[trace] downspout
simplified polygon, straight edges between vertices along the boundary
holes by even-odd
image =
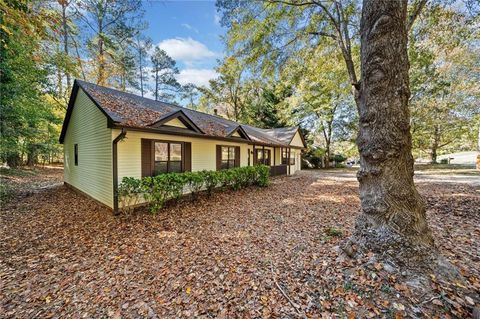
[[[113,164],[112,162],[113,174],[113,211],[114,215],[118,215],[119,214],[118,205],[118,165],[117,146],[118,142],[124,139],[127,133],[127,132],[123,127],[122,130],[120,134],[112,141],[112,158]]]

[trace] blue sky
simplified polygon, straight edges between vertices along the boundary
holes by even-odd
[[[217,15],[214,1],[144,1],[145,17],[149,24],[146,34],[153,40],[154,45],[158,45],[177,61],[180,72],[177,78],[181,84],[192,83],[199,85],[208,85],[208,80],[216,76],[214,69],[217,59],[222,57],[224,47],[220,38],[226,31],[219,25],[219,16]]]

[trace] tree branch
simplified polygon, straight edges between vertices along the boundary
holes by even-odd
[[[412,12],[408,18],[407,25],[407,31],[410,31],[415,21],[418,17],[425,6],[427,4],[428,0],[420,0],[414,4],[414,7]]]
[[[334,35],[329,33],[323,32],[310,32],[307,34],[313,35],[329,37],[333,39],[337,39],[338,38]]]

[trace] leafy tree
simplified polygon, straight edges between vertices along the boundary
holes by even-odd
[[[47,77],[48,73],[44,67],[45,57],[41,49],[41,43],[47,36],[47,25],[43,21],[49,21],[49,12],[37,7],[26,1],[11,0],[0,2],[0,10],[2,25],[0,29],[1,40],[0,61],[0,131],[1,135],[0,148],[0,160],[13,167],[21,165],[23,161],[23,155],[27,154],[29,165],[36,161],[39,137],[47,123],[55,122],[56,118],[52,111],[51,105],[43,100],[48,82]]]
[[[476,114],[480,113],[475,101],[480,97],[480,91],[477,84],[480,79],[480,73],[477,66],[480,62],[478,49],[471,46],[472,40],[479,37],[478,24],[464,13],[440,6],[435,6],[426,13],[424,18],[413,28],[414,34],[410,35],[409,50],[411,65],[410,75],[412,87],[411,107],[413,142],[417,153],[428,151],[432,163],[436,163],[438,153],[442,151],[464,150],[473,150],[475,146],[475,132],[471,124]]]
[[[360,40],[356,37],[359,18],[356,12],[358,5],[355,1],[268,1],[258,2],[221,0],[216,3],[223,14],[222,23],[230,29],[227,38],[228,47],[255,71],[277,74],[277,66],[296,58],[301,49],[321,46],[323,37],[333,39],[341,53],[352,88],[354,100],[359,112],[359,134],[357,138],[361,167],[357,175],[360,183],[361,212],[357,219],[353,240],[344,248],[348,255],[356,255],[351,243],[355,242],[360,251],[373,250],[383,257],[410,263],[413,257],[424,266],[436,268],[430,261],[438,256],[425,216],[425,206],[414,185],[412,148],[408,102],[410,96],[408,72],[409,66],[407,51],[407,34],[426,4],[426,0],[414,1],[408,11],[407,1],[363,0],[360,28]],[[352,54],[360,42],[360,78],[354,54]]]
[[[81,23],[89,32],[86,41],[92,67],[92,77],[96,77],[96,83],[100,85],[107,85],[109,79],[115,71],[115,62],[125,65],[124,54],[115,55],[115,53],[121,43],[135,34],[135,30],[142,26],[137,23],[142,15],[140,0],[119,0],[115,1],[97,0],[82,0],[75,3],[78,16]]]
[[[153,92],[155,100],[172,101],[175,97],[176,93],[180,91],[180,84],[176,81],[175,75],[179,73],[176,63],[166,52],[158,47],[155,47],[154,53],[151,57],[152,69],[153,77],[155,84]]]
[[[235,121],[242,121],[245,117],[246,107],[242,98],[242,76],[244,72],[244,67],[240,61],[233,56],[229,56],[224,59],[217,68],[216,70],[219,75],[218,79],[210,80],[210,89],[205,88],[201,89],[204,96],[204,101],[201,103],[206,103],[215,105],[215,108],[220,108],[223,113],[225,113],[226,117]]]
[[[187,83],[187,84],[182,86],[181,91],[181,98],[182,100],[186,100],[187,102],[186,106],[189,108],[193,109],[197,109],[197,101],[200,95],[200,91],[198,87],[195,85],[191,83]]]
[[[152,47],[152,40],[148,37],[144,36],[139,32],[135,37],[133,46],[134,46],[136,53],[136,62],[138,71],[137,72],[137,78],[141,95],[143,97],[145,92],[148,90],[147,84],[148,82],[148,74],[145,70],[148,62],[149,51]]]
[[[288,102],[288,98],[292,97],[292,89],[287,85],[278,84],[273,81],[251,79],[245,83],[246,89],[245,99],[247,102],[247,106],[246,110],[247,114],[246,123],[263,128],[273,128],[284,127],[288,125],[293,124],[291,120],[291,108]]]

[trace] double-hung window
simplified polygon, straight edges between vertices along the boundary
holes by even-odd
[[[221,149],[221,169],[227,169],[235,167],[236,165],[235,161],[236,157],[236,147],[232,146],[222,146]]]
[[[270,166],[271,161],[270,160],[270,154],[271,154],[270,150],[259,149],[255,149],[256,153],[257,162],[258,164],[262,164]]]
[[[168,142],[154,142],[154,175],[165,173],[174,172],[182,172],[182,143]]]

